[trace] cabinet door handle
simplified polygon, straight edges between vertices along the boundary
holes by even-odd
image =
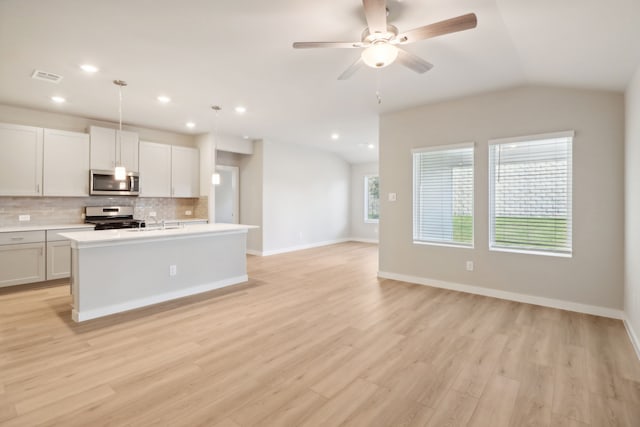
[[[38,184],[36,184],[36,193],[39,194],[40,192],[40,185]]]
[[[24,240],[24,237],[12,237],[11,240],[14,241],[19,241]]]

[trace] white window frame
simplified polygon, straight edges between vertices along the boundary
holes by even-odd
[[[368,207],[369,195],[369,178],[378,178],[379,181],[379,175],[375,174],[364,175],[364,222],[367,223],[375,224],[379,223],[379,219],[372,219],[368,218]],[[380,202],[380,196],[379,198],[379,204]]]
[[[488,176],[489,192],[488,196],[489,214],[488,218],[489,226],[488,245],[490,251],[516,253],[571,258],[573,255],[573,178],[573,147],[575,132],[574,130],[539,134],[495,139],[489,140],[488,145],[487,157],[488,161]],[[571,138],[571,149],[568,168],[569,175],[567,185],[568,185],[567,198],[567,215],[571,229],[572,230],[568,230],[569,251],[546,250],[524,247],[512,246],[514,247],[496,245],[493,241],[495,232],[495,227],[493,219],[495,216],[495,189],[493,168],[494,166],[491,161],[491,147],[495,145],[542,140],[555,138]]]
[[[475,142],[466,142],[464,143],[441,145],[417,148],[411,150],[412,172],[412,180],[413,184],[412,195],[412,239],[414,244],[421,245],[452,247],[466,249],[473,249],[475,245],[475,169],[476,163],[475,159],[476,153],[475,146]],[[440,151],[458,149],[462,148],[472,148],[472,158],[473,162],[472,167],[471,220],[472,225],[471,242],[470,244],[451,242],[444,242],[417,240],[415,235],[416,205],[417,189],[415,163],[415,154],[434,151]]]

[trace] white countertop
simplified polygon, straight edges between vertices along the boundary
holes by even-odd
[[[153,240],[168,240],[172,239],[193,237],[196,235],[236,233],[242,232],[246,233],[248,229],[257,228],[258,226],[238,224],[199,224],[181,228],[155,229],[134,229],[100,230],[89,233],[83,232],[76,232],[60,233],[61,236],[72,241],[72,247],[85,247],[109,244],[121,244],[145,242]]]
[[[179,223],[204,222],[203,221],[207,222],[209,220],[206,218],[190,218],[186,219],[165,219],[164,221],[166,224]],[[153,221],[146,220],[148,221],[145,221],[149,224],[153,224]]]
[[[16,226],[0,227],[0,232],[10,232],[33,231],[58,230],[84,228],[92,229],[96,226],[92,224],[78,223],[76,224],[57,224],[35,225],[20,225]]]

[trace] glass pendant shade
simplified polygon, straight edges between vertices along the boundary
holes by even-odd
[[[362,51],[361,57],[364,63],[370,67],[375,68],[382,68],[387,66],[394,62],[398,55],[398,49],[394,46],[388,43],[375,43]]]
[[[213,173],[211,179],[213,185],[220,185],[221,181],[221,178],[219,173]]]
[[[126,170],[124,166],[116,166],[115,169],[115,179],[118,180],[125,180],[126,178]]]

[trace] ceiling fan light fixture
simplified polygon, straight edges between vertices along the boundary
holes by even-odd
[[[398,55],[398,51],[397,47],[386,42],[379,42],[373,44],[362,51],[361,58],[366,65],[373,68],[382,68],[387,66],[394,62]]]

